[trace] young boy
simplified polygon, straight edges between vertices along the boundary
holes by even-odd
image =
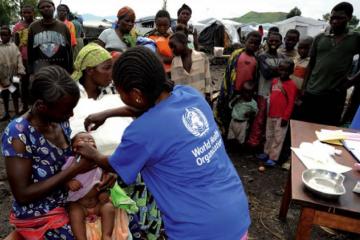
[[[246,134],[247,130],[249,126],[249,122],[256,114],[258,110],[256,101],[253,99],[255,86],[256,86],[255,82],[251,81],[246,81],[243,85],[241,89],[235,97],[231,100],[229,104],[229,108],[232,109],[231,117],[232,117],[229,128],[227,139],[230,140],[236,139],[240,145],[245,142]]]
[[[309,53],[313,41],[313,37],[308,37],[301,40],[300,41],[298,45],[298,52],[299,56],[295,58],[294,63],[295,65],[294,72],[290,77],[295,83],[297,86],[299,91],[303,89],[303,84],[307,69],[310,60]]]
[[[10,42],[11,36],[11,32],[10,28],[6,26],[2,26],[0,32],[1,41],[0,44],[0,84],[1,96],[3,100],[4,108],[4,115],[0,119],[0,121],[4,121],[10,119],[9,108],[9,99],[11,94],[13,102],[15,113],[17,116],[19,113],[19,105],[18,101],[19,97],[19,87],[17,83],[13,83],[13,77],[17,75],[24,75],[25,71],[24,67],[22,63],[21,55],[18,48],[14,43]]]
[[[177,32],[170,37],[169,45],[172,51],[175,56],[172,62],[171,69],[171,79],[177,84],[189,85],[195,88],[202,93],[203,93],[208,102],[210,102],[210,95],[212,90],[212,86],[209,61],[207,57],[204,53],[188,48],[188,40],[186,35],[182,32]]]
[[[258,58],[260,73],[257,102],[258,104],[258,112],[252,125],[247,143],[250,148],[258,149],[263,142],[263,137],[265,129],[266,122],[267,100],[269,96],[271,91],[271,87],[272,79],[279,76],[278,72],[278,68],[281,61],[286,57],[277,52],[282,42],[282,35],[276,32],[273,32],[268,35],[267,44],[267,51],[259,55]]]
[[[155,42],[157,46],[158,55],[159,55],[164,65],[166,73],[170,73],[173,56],[172,52],[169,46],[169,40],[172,32],[171,31],[170,26],[171,22],[170,15],[166,10],[161,10],[156,13],[155,20],[156,28],[149,33],[148,32],[147,37],[155,41]]]
[[[297,88],[295,84],[289,77],[293,72],[294,67],[294,63],[291,59],[286,59],[281,61],[278,70],[280,77],[272,80],[269,109],[268,116],[266,124],[266,141],[264,149],[264,153],[268,156],[264,163],[267,166],[274,166],[279,157],[286,134],[289,120],[293,110],[297,93]]]
[[[21,14],[22,20],[15,24],[13,29],[14,43],[18,46],[21,53],[23,64],[26,69],[27,65],[28,55],[27,56],[28,47],[27,49],[28,43],[28,33],[30,24],[34,21],[34,17],[35,13],[33,6],[26,4],[21,8]],[[23,112],[27,111],[29,103],[29,75],[26,70],[26,74],[22,76],[20,83],[21,94],[23,109],[19,112]]]
[[[253,81],[257,83],[259,77],[258,64],[256,59],[255,54],[258,50],[261,42],[261,36],[258,31],[253,31],[246,36],[245,47],[234,51],[231,56],[228,62],[225,73],[220,92],[215,109],[215,117],[223,134],[226,138],[228,128],[231,118],[231,109],[229,109],[229,102],[232,98],[235,91],[240,91],[244,83],[248,81]]]
[[[279,48],[278,51],[278,52],[291,59],[294,61],[298,56],[298,53],[295,47],[299,41],[300,35],[299,31],[295,29],[291,29],[287,31],[287,32],[284,39],[285,46],[283,48]]]

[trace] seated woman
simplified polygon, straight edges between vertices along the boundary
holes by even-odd
[[[77,80],[80,90],[80,96],[86,98],[92,98],[95,100],[99,100],[107,94],[113,94],[117,93],[113,86],[111,73],[112,69],[112,61],[110,53],[108,52],[102,47],[94,43],[91,43],[84,47],[80,52],[74,64],[74,68],[75,70],[72,75],[72,79]],[[139,239],[143,236],[152,237],[152,236],[159,237],[162,223],[161,216],[153,197],[147,189],[139,173],[136,183],[127,187],[122,185],[127,192],[127,193],[137,204],[139,208],[139,213],[130,216],[130,224],[129,226],[134,239]],[[137,116],[139,113],[132,108],[126,106],[121,109],[120,114],[122,116]],[[91,115],[94,120],[101,118],[104,116]],[[119,55],[114,53],[114,58],[122,58]],[[104,113],[105,117],[110,111]]]
[[[15,200],[11,210],[10,223],[15,225],[17,232],[25,239],[74,239],[69,223],[69,219],[64,206],[67,196],[66,182],[75,177],[78,173],[90,170],[95,166],[86,161],[74,162],[70,167],[63,171],[61,169],[66,159],[72,155],[70,140],[70,131],[68,120],[73,114],[73,109],[76,105],[80,96],[78,87],[65,70],[58,66],[43,67],[35,76],[30,89],[32,99],[31,110],[8,124],[2,137],[2,154],[5,158],[6,169],[10,186]]]
[[[118,18],[115,29],[105,29],[100,35],[98,39],[103,47],[110,51],[119,51],[123,52],[132,47],[136,46],[137,34],[134,28],[135,16],[134,10],[129,7],[125,6],[118,11],[117,18]]]
[[[171,64],[173,57],[172,51],[171,50],[169,46],[169,39],[172,33],[171,29],[170,28],[170,21],[171,23],[170,14],[165,10],[161,10],[156,13],[155,20],[156,28],[145,35],[150,39],[154,40],[157,46],[157,52],[161,59],[165,69],[166,73],[170,73],[171,69]]]

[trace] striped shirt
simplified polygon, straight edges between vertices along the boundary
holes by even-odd
[[[189,85],[195,88],[204,94],[207,93],[211,93],[212,89],[212,83],[211,78],[209,61],[207,57],[204,53],[196,51],[197,50],[192,50],[191,59],[192,57],[192,65],[189,73],[184,69],[182,60],[180,56],[175,56],[172,61],[171,70],[171,78],[176,84]]]

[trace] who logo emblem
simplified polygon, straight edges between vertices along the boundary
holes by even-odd
[[[184,125],[190,133],[197,137],[201,137],[206,134],[209,130],[209,124],[205,116],[201,110],[195,107],[185,108],[185,113],[183,114],[182,119]]]

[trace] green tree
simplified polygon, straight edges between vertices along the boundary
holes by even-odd
[[[327,13],[323,15],[323,20],[327,21],[327,23],[330,19],[330,13]]]
[[[290,10],[291,11],[287,14],[286,18],[290,18],[296,16],[301,16],[302,12],[301,11],[298,7],[294,7],[294,8]]]
[[[22,5],[28,4],[34,6],[36,10],[36,8],[38,1],[39,0],[1,0],[0,5],[0,24],[3,25],[8,25],[11,23],[15,22],[20,19],[20,10]]]
[[[2,0],[0,3],[0,24],[3,25],[9,25],[13,17],[17,15],[17,2],[14,0]]]
[[[350,21],[349,20],[349,25],[353,27],[353,28],[357,28],[355,27],[358,26],[359,22],[359,19],[354,15]]]

